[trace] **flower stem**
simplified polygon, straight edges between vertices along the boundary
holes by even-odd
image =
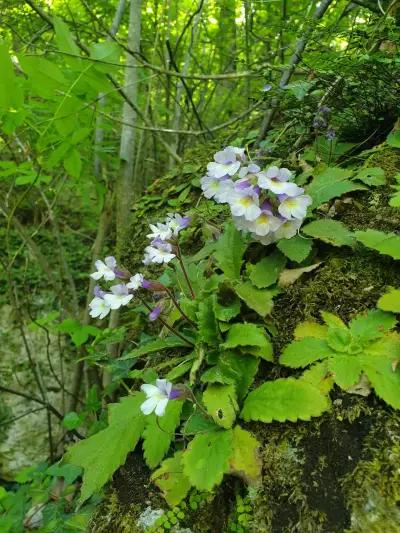
[[[195,345],[178,331],[176,330],[172,327],[165,321],[159,316],[157,319],[158,320],[171,332],[175,335],[177,336],[187,343],[189,346],[194,347]],[[138,295],[139,300],[140,300],[145,307],[146,307],[151,313],[152,309],[145,301],[145,300]]]
[[[196,297],[191,283],[186,270],[184,264],[179,243],[180,242],[176,241],[177,253],[177,257],[178,259],[183,273],[189,289],[193,300]]]
[[[166,291],[169,296],[174,304],[175,306],[181,314],[184,319],[194,327],[196,328],[196,324],[187,316],[181,308],[178,302],[172,292],[167,288],[166,287]]]

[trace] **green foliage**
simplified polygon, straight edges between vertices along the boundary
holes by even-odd
[[[348,179],[352,176],[352,172],[353,171],[336,167],[330,167],[315,176],[311,183],[306,188],[306,192],[312,197],[313,201],[311,208],[313,209],[330,200],[356,190],[365,189],[363,185],[358,184]]]
[[[342,222],[329,219],[319,219],[321,220],[316,220],[302,227],[302,232],[309,236],[319,239],[335,246],[352,246],[356,240],[353,235]]]
[[[390,133],[387,138],[387,144],[395,148],[400,148],[400,130],[396,130],[396,131]]]
[[[252,266],[249,277],[251,282],[259,289],[263,289],[269,287],[277,282],[279,275],[286,265],[286,258],[277,250],[276,250],[253,266]]]
[[[153,473],[151,478],[162,492],[164,497],[168,504],[172,507],[180,503],[185,498],[189,491],[191,486],[189,480],[183,471],[183,452],[180,451],[175,453],[173,457],[163,461],[162,466]]]
[[[377,307],[385,311],[389,311],[395,313],[400,313],[400,289],[391,288],[388,293],[385,294],[380,297],[377,303]]]
[[[236,426],[233,430],[233,453],[230,459],[230,472],[240,477],[249,485],[257,486],[261,481],[261,475],[262,463],[259,454],[260,443],[257,440],[249,431],[245,430],[239,426]]]
[[[218,267],[222,270],[226,277],[232,280],[237,280],[240,276],[243,255],[246,249],[246,245],[240,233],[231,222],[226,225],[224,233],[222,234],[217,243],[215,249],[214,256]]]
[[[169,448],[171,443],[174,439],[174,433],[176,428],[179,424],[182,407],[182,402],[177,401],[168,403],[165,414],[162,418],[158,418],[154,413],[146,417],[146,425],[143,432],[143,449],[146,462],[150,468],[155,468],[161,461],[166,454]]]
[[[277,246],[279,250],[283,253],[291,260],[300,263],[306,259],[309,255],[311,251],[312,247],[312,240],[300,236],[296,236],[289,239],[284,239],[278,242]]]
[[[223,430],[196,435],[189,444],[183,455],[184,472],[193,486],[199,490],[210,491],[213,487],[221,482],[224,474],[229,471],[229,460],[232,454],[233,448],[233,435],[232,430]]]
[[[347,327],[337,316],[324,312],[323,317],[328,327],[326,330],[309,323],[304,327],[300,329],[302,335],[310,334],[294,341],[286,347],[280,358],[280,363],[293,368],[305,367],[314,362],[322,360],[326,361],[326,367],[319,367],[326,377],[330,375],[338,386],[351,392],[353,387],[360,381],[362,373],[366,376],[374,389],[376,394],[392,407],[400,408],[400,373],[397,367],[397,363],[400,357],[400,334],[391,332],[396,325],[397,321],[393,315],[379,310],[372,310],[365,314],[354,317]]]
[[[226,429],[231,428],[236,418],[236,414],[238,410],[235,387],[233,384],[222,384],[214,383],[209,385],[202,395],[203,402],[208,412],[216,424]]]
[[[222,345],[224,349],[230,349],[240,347],[253,347],[257,348],[257,355],[266,360],[271,361],[273,360],[272,349],[271,345],[265,331],[257,325],[248,323],[249,324],[233,324],[229,330],[224,344]]]
[[[355,175],[355,179],[361,181],[369,186],[381,186],[386,184],[385,172],[382,168],[378,167],[368,167],[363,169]]]
[[[392,188],[396,191],[392,196],[389,201],[389,205],[392,207],[399,208],[400,206],[400,172],[398,175],[397,173],[395,177],[396,181],[396,185],[392,186]]]
[[[318,388],[303,380],[296,380],[292,378],[270,381],[265,383],[250,393],[244,403],[241,416],[245,421],[256,420],[268,423],[274,421],[284,422],[285,421],[310,420],[312,417],[320,415],[329,408],[329,402],[326,396]]]
[[[257,312],[260,316],[265,317],[266,315],[271,313],[273,306],[273,297],[280,292],[276,289],[258,289],[250,282],[243,282],[245,283],[236,284],[234,288],[236,293],[246,304],[250,308]]]
[[[394,233],[386,233],[379,231],[370,229],[365,231],[356,231],[355,234],[357,240],[367,247],[375,250],[382,254],[391,256],[394,259],[400,259],[400,237]]]
[[[95,493],[99,491],[111,477],[118,467],[124,464],[127,454],[133,451],[143,432],[145,424],[144,417],[140,410],[140,406],[144,399],[144,393],[135,393],[134,395],[122,398],[118,404],[109,404],[109,424],[107,428],[98,432],[90,437],[75,444],[70,448],[64,458],[66,462],[83,468],[84,472],[80,498],[82,504]]]
[[[179,337],[172,336],[162,339],[158,339],[149,342],[129,352],[123,356],[123,359],[132,359],[142,357],[140,356],[151,354],[162,350],[185,346],[188,344]]]

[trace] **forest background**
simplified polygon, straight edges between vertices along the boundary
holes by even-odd
[[[356,164],[389,137],[389,145],[398,151],[400,144],[396,122],[399,109],[400,79],[399,58],[400,8],[397,0],[168,0],[94,1],[86,0],[3,1],[0,17],[0,262],[1,341],[0,356],[0,499],[14,498],[4,504],[3,531],[22,531],[32,525],[27,514],[37,500],[54,505],[40,524],[44,531],[83,531],[99,500],[94,499],[75,514],[65,502],[76,496],[78,472],[54,464],[73,441],[96,433],[107,425],[106,405],[123,395],[136,377],[134,363],[121,357],[149,334],[145,314],[112,313],[107,326],[90,318],[88,305],[96,282],[88,277],[96,260],[112,254],[130,270],[140,265],[146,225],[165,212],[189,212],[201,227],[188,246],[195,253],[227,216],[224,211],[214,211],[200,195],[199,181],[214,153],[228,145],[243,146],[267,166],[277,161],[308,176],[317,164],[336,165]]]

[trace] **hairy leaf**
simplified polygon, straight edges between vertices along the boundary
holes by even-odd
[[[202,299],[199,303],[197,318],[199,337],[201,341],[209,345],[212,345],[218,343],[218,331],[214,308],[216,300],[216,295],[214,294]]]
[[[369,229],[365,231],[356,231],[355,235],[358,241],[362,243],[365,247],[371,248],[377,251],[381,254],[388,255],[395,259],[400,260],[400,236],[394,233],[386,233],[379,231]]]
[[[210,491],[213,487],[221,482],[224,474],[229,471],[229,460],[232,455],[233,449],[233,435],[232,430],[222,430],[210,432],[205,434],[197,434],[189,444],[183,455],[184,472],[193,486],[201,491]]]
[[[158,339],[145,344],[135,349],[124,355],[121,359],[131,359],[141,357],[141,356],[167,349],[171,348],[180,347],[189,347],[183,340],[178,337],[171,336],[163,339]]]
[[[280,272],[284,269],[286,262],[286,258],[280,251],[276,250],[274,252],[260,261],[251,269],[250,278],[251,282],[259,289],[263,289],[272,285],[277,282]]]
[[[338,355],[327,360],[329,372],[330,371],[336,384],[344,390],[348,389],[358,383],[362,370],[362,362],[359,357],[352,355]]]
[[[247,306],[257,312],[260,316],[265,317],[266,315],[271,313],[273,306],[273,297],[280,292],[276,289],[258,289],[249,282],[239,284],[235,285],[235,291],[240,298],[245,302]]]
[[[309,321],[305,321],[297,325],[294,332],[294,337],[298,340],[307,337],[311,337],[323,339],[327,337],[328,329],[326,325],[323,325],[316,322]]]
[[[84,468],[83,482],[81,488],[80,503],[84,502],[96,492],[100,490],[111,477],[118,467],[124,463],[129,452],[134,450],[144,428],[144,417],[140,410],[140,406],[146,397],[143,393],[137,393],[133,395],[122,398],[118,404],[109,404],[109,424],[107,428],[75,444],[69,449],[64,458],[65,462]]]
[[[230,465],[230,473],[239,477],[245,481],[249,485],[256,486],[260,484],[261,480],[261,474],[262,462],[259,454],[260,442],[248,431],[238,426],[233,429],[233,454],[229,461]]]
[[[328,398],[318,388],[303,380],[296,380],[292,378],[280,379],[273,381],[268,381],[250,393],[246,399],[241,414],[242,418],[246,421],[253,420],[257,420],[268,423],[274,420],[281,422],[288,421],[309,420],[314,416],[318,416],[328,409],[330,404]]]
[[[354,179],[359,180],[369,186],[378,186],[385,185],[386,181],[385,176],[385,172],[382,168],[378,167],[367,167],[369,168],[364,168],[359,172],[357,174]]]
[[[232,280],[236,280],[240,277],[240,273],[243,255],[247,246],[240,232],[235,228],[233,224],[227,224],[224,232],[220,237],[216,245],[216,249],[214,255],[217,265],[224,273],[226,277]]]
[[[245,323],[241,324],[233,324],[229,329],[226,340],[222,347],[226,349],[235,348],[242,346],[247,346],[256,347],[260,349],[258,353],[259,356],[267,360],[272,361],[273,359],[271,343],[267,337],[264,329],[254,324]]]
[[[239,299],[236,297],[227,304],[223,305],[218,302],[215,302],[214,309],[216,318],[224,322],[228,322],[229,321],[240,313],[241,304]]]
[[[324,338],[306,337],[299,340],[294,341],[285,348],[280,358],[280,363],[286,366],[289,366],[293,368],[298,368],[307,366],[315,361],[327,358],[337,353],[330,347]]]
[[[352,246],[355,242],[355,238],[351,231],[341,222],[329,219],[319,219],[321,220],[316,220],[302,227],[302,231],[307,235],[321,240],[329,244],[336,246],[345,246],[343,245]]]
[[[154,468],[159,464],[167,452],[174,437],[174,432],[180,421],[180,416],[183,402],[176,400],[168,402],[165,413],[162,417],[158,417],[153,413],[146,417],[146,426],[143,432],[143,443],[144,457],[149,467]]]
[[[162,465],[152,474],[151,478],[157,487],[161,490],[166,501],[171,508],[177,505],[185,498],[189,491],[191,486],[187,477],[183,472],[183,465],[182,461],[183,453],[182,451],[177,451],[174,456],[163,461]]]
[[[236,414],[238,410],[238,406],[236,398],[236,392],[233,384],[209,384],[207,388],[203,393],[203,402],[208,412],[212,417],[215,423],[226,429],[231,428],[236,418]]]
[[[331,167],[326,169],[321,173],[316,176],[308,187],[306,187],[306,192],[312,197],[313,201],[311,208],[314,209],[324,203],[332,199],[340,196],[346,193],[357,190],[364,189],[366,187],[348,179],[352,175],[352,171],[347,169],[343,169],[336,167]]]
[[[387,332],[394,328],[397,322],[395,317],[390,313],[375,309],[369,311],[364,315],[359,315],[349,322],[350,333],[357,342],[366,343],[383,336]]]
[[[388,293],[385,294],[379,298],[377,305],[378,308],[385,311],[389,311],[395,313],[400,313],[400,289],[391,288]]]
[[[208,433],[211,431],[217,431],[220,427],[212,421],[211,418],[206,418],[204,414],[196,410],[194,413],[190,415],[184,426],[183,432],[185,436],[194,435],[201,433]]]
[[[298,235],[288,239],[283,239],[278,242],[277,246],[280,251],[286,255],[290,260],[300,263],[306,259],[309,255],[311,251],[312,247],[312,240]]]
[[[396,409],[400,409],[400,369],[397,364],[399,360],[388,356],[380,358],[373,355],[365,355],[363,358],[363,368],[377,395],[389,405]]]

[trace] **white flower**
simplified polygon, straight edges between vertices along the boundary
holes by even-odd
[[[242,167],[239,172],[239,178],[243,178],[249,174],[257,174],[261,170],[259,166],[257,164],[251,163],[246,167]]]
[[[232,146],[228,146],[225,150],[228,150],[234,153],[238,159],[239,159],[244,162],[246,159],[245,152],[245,148],[241,148]]]
[[[233,147],[228,147],[223,150],[218,152],[214,156],[214,162],[210,162],[207,166],[208,174],[212,177],[219,179],[225,176],[233,176],[239,170],[240,166],[240,161],[237,160],[237,154],[239,157],[243,157],[244,149],[240,149]]]
[[[227,203],[234,189],[234,183],[229,179],[222,180],[211,176],[205,176],[200,180],[201,184],[201,187],[206,198],[210,199],[214,197],[214,200],[218,203]]]
[[[91,274],[90,273],[90,277],[96,280],[98,280],[104,277],[105,280],[110,281],[114,280],[116,276],[115,272],[116,266],[117,268],[117,263],[115,258],[111,256],[105,258],[105,261],[97,260],[95,264],[97,271]]]
[[[261,214],[261,210],[259,206],[259,200],[257,195],[252,188],[246,188],[248,189],[238,190],[234,191],[234,192],[229,200],[229,202],[231,209],[232,215],[237,216],[244,216],[245,219],[249,221],[253,221]]]
[[[133,295],[129,293],[127,286],[124,284],[118,284],[110,287],[111,293],[104,294],[104,299],[106,303],[110,306],[110,308],[114,310],[119,308],[128,304],[133,297]]]
[[[301,195],[291,198],[291,197],[284,199],[280,204],[278,208],[279,213],[286,219],[303,219],[306,215],[307,211],[307,207],[312,204],[312,198],[308,195]]]
[[[232,217],[236,228],[241,231],[248,232],[252,224],[253,223],[248,221],[242,216],[234,216]]]
[[[166,220],[166,224],[173,234],[174,236],[178,235],[180,231],[188,226],[190,222],[190,218],[188,217],[183,217],[179,214],[177,213],[173,214],[169,212]]]
[[[272,166],[270,167],[269,167],[266,173],[266,177],[276,180],[283,181],[287,181],[291,180],[293,176],[292,172],[288,169],[283,167],[284,168],[280,168],[276,166]]]
[[[154,240],[152,245],[145,248],[145,255],[143,261],[144,264],[155,263],[160,264],[169,262],[176,257],[172,252],[172,247],[170,243]]]
[[[275,194],[285,194],[288,196],[296,196],[302,194],[304,190],[296,185],[295,183],[281,180],[277,177],[269,177],[268,173],[260,172],[258,175],[258,184],[261,188],[269,190]]]
[[[169,400],[172,388],[172,383],[164,379],[156,379],[156,385],[144,384],[141,386],[141,390],[146,394],[147,399],[141,404],[140,408],[143,414],[150,415],[154,411],[157,416],[162,416],[165,414],[165,410]]]
[[[286,220],[282,222],[282,223],[275,233],[276,240],[285,239],[289,239],[296,235],[302,223],[302,220],[298,220],[294,219],[295,220]]]
[[[260,242],[264,245],[268,245],[274,242],[276,242],[277,239],[275,233],[269,233],[268,235],[262,236],[257,235],[254,233],[252,233],[252,237],[256,240]]]
[[[92,318],[96,318],[98,317],[101,319],[105,318],[109,313],[111,311],[111,307],[110,306],[103,298],[99,297],[95,297],[89,304],[90,309],[89,313]]]
[[[126,285],[127,288],[132,290],[136,290],[140,288],[142,285],[142,284],[144,277],[142,274],[138,273],[136,274],[130,278],[130,280]]]
[[[156,225],[150,224],[150,228],[152,231],[152,233],[148,234],[146,238],[153,239],[169,240],[172,236],[172,230],[167,224],[157,223]]]
[[[250,230],[258,236],[264,237],[265,236],[276,231],[282,223],[280,219],[272,214],[272,212],[268,210],[263,210],[257,219],[252,222]]]

